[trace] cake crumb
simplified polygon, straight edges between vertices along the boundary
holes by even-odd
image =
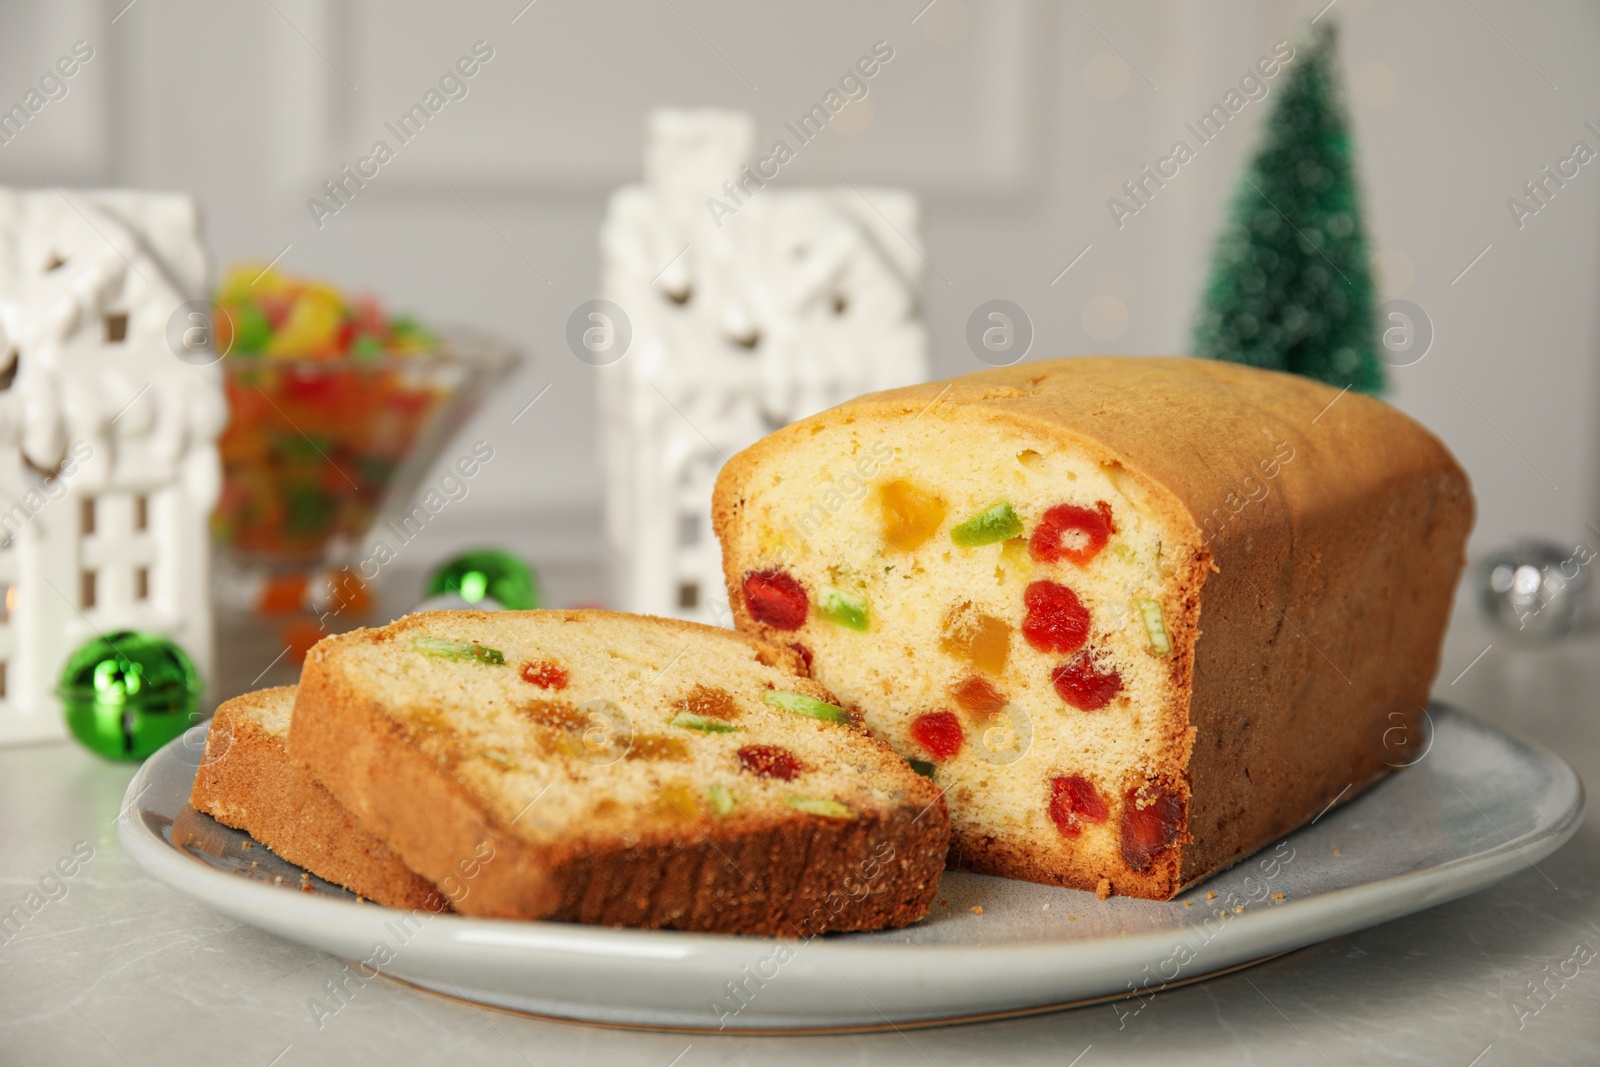
[[[1185,907],[1192,907],[1194,902],[1190,901],[1185,901],[1184,904]]]
[[[1242,914],[1245,910],[1242,905],[1236,905],[1234,908],[1234,912],[1237,914]]]
[[[1112,884],[1108,878],[1101,878],[1098,883],[1096,890],[1096,895],[1098,899],[1103,900],[1108,899],[1112,894]]]
[[[1049,910],[1051,906],[1049,903],[1045,903],[1042,910]]]
[[[940,906],[948,906],[949,902],[947,898],[941,898],[939,902]]]
[[[973,914],[982,916],[984,913],[984,908],[980,905],[975,905],[970,909]]]
[[[1272,899],[1281,900],[1285,899],[1285,894],[1281,892],[1271,894]]]
[[[1077,916],[1069,914],[1068,919],[1070,921],[1076,921]]]
[[[301,884],[300,888],[303,893],[313,893],[316,891],[314,886],[307,882]]]
[[[1212,891],[1208,891],[1206,895],[1206,899],[1210,900],[1216,898],[1216,894]]]
[[[253,842],[247,839],[241,842],[241,847],[244,849],[249,849],[253,847]]]
[[[1342,849],[1334,849],[1332,853],[1336,856],[1342,856]]]

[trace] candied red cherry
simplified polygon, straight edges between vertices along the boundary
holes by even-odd
[[[739,749],[737,755],[742,769],[762,778],[774,778],[785,781],[791,781],[805,769],[799,760],[787,749],[774,745],[750,745]]]
[[[806,622],[809,605],[808,595],[799,582],[788,574],[778,570],[748,572],[743,581],[743,591],[748,612],[755,621],[780,630],[797,630]]]
[[[1044,563],[1054,563],[1064,559],[1079,565],[1087,564],[1102,550],[1115,529],[1110,507],[1105,501],[1097,501],[1094,510],[1070,504],[1057,505],[1045,511],[1029,542],[1030,553],[1035,560]]]
[[[569,674],[564,668],[548,661],[526,662],[521,669],[521,676],[524,681],[544,689],[562,690],[568,686]]]
[[[1083,647],[1090,629],[1090,614],[1072,590],[1058,583],[1042,580],[1030,583],[1023,594],[1026,613],[1022,626],[1023,634],[1030,645],[1042,652],[1072,653]]]
[[[1004,693],[982,676],[973,675],[956,684],[951,691],[956,702],[964,710],[985,717],[991,716],[1001,710],[1007,702]]]
[[[1109,808],[1093,783],[1085,777],[1074,775],[1051,778],[1052,793],[1049,805],[1049,813],[1063,837],[1074,838],[1080,836],[1084,822],[1104,823],[1109,815]]]
[[[1159,787],[1151,786],[1143,790],[1131,789],[1125,794],[1121,825],[1121,854],[1128,867],[1137,872],[1143,872],[1149,868],[1154,858],[1169,847],[1178,838],[1185,814],[1185,804],[1178,796]]]
[[[1056,690],[1065,702],[1083,711],[1093,711],[1102,708],[1121,691],[1123,684],[1119,672],[1114,668],[1104,672],[1096,667],[1091,650],[1085,649],[1069,661],[1055,668],[1051,676]]]
[[[936,759],[947,760],[955,756],[960,750],[964,741],[964,731],[957,717],[953,712],[943,710],[919,715],[910,725],[910,733],[913,739]]]

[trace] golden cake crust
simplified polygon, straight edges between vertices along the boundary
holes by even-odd
[[[355,893],[394,908],[448,910],[448,905],[432,884],[408,868],[382,841],[370,833],[321,785],[309,769],[289,757],[286,746],[287,732],[271,726],[293,700],[294,686],[247,693],[223,703],[215,712],[190,798],[191,806],[224,824],[245,831],[282,858]]]
[[[1422,719],[1473,515],[1471,491],[1459,465],[1434,435],[1388,404],[1297,377],[1224,363],[1180,358],[1086,357],[1028,363],[861,397],[778,431],[731,459],[718,479],[713,505],[714,526],[725,547],[732,544],[752,476],[802,435],[850,424],[874,426],[889,434],[907,419],[951,417],[969,425],[1006,423],[1115,465],[1138,486],[1177,542],[1164,545],[1172,569],[1166,617],[1173,648],[1167,663],[1180,706],[1171,708],[1156,767],[1187,801],[1186,832],[1146,870],[1112,878],[1117,892],[1165,899],[1308,820],[1336,799],[1347,799],[1420,748]],[[1094,889],[1085,872],[1049,869],[1015,846],[957,836],[954,862],[979,870]],[[743,574],[757,561],[724,551],[725,576],[737,626],[782,640],[748,616],[740,591]]]
[[[291,751],[311,765],[327,788],[413,866],[436,880],[459,912],[489,917],[578,921],[606,925],[787,936],[904,926],[924,915],[937,889],[950,832],[943,796],[932,784],[912,774],[887,746],[861,731],[854,731],[867,756],[906,779],[906,802],[850,820],[818,818],[797,812],[733,814],[714,822],[653,829],[601,843],[533,840],[514,821],[500,818],[442,761],[418,746],[402,724],[339,666],[340,647],[353,642],[391,641],[423,623],[425,616],[410,616],[389,626],[325,639],[311,651],[303,671],[291,734]],[[577,625],[601,618],[661,628],[689,640],[743,643],[761,663],[789,674],[792,689],[832,703],[833,694],[803,676],[804,661],[795,651],[737,632],[679,621],[573,609],[537,614]]]

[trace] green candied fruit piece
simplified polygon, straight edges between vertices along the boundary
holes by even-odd
[[[1158,655],[1167,655],[1170,650],[1170,644],[1161,607],[1158,602],[1150,599],[1139,599],[1139,606],[1152,650]]]
[[[1008,502],[1003,500],[995,503],[951,530],[951,540],[960,547],[973,547],[995,543],[1021,536],[1023,532],[1022,522]]]
[[[763,694],[762,700],[767,703],[793,713],[827,721],[843,723],[849,722],[849,716],[843,709],[835,705],[791,691],[769,690]]]
[[[741,727],[714,719],[692,713],[682,712],[674,716],[669,722],[670,726],[708,733],[726,733],[739,732]]]
[[[906,761],[910,767],[916,774],[930,779],[934,777],[935,765],[932,761],[906,757]]]
[[[223,313],[234,320],[234,337],[233,350],[242,354],[261,354],[271,340],[272,328],[270,322],[264,313],[253,304],[239,304],[227,307]]]
[[[837,819],[855,819],[859,816],[854,809],[838,801],[793,795],[786,796],[786,802],[790,807],[808,814]]]
[[[738,802],[736,797],[731,791],[721,784],[712,784],[708,790],[709,806],[712,812],[717,815],[727,815],[734,810]]]
[[[505,666],[504,654],[499,650],[471,642],[461,642],[429,637],[416,637],[411,644],[415,651],[433,657],[456,661],[470,661],[486,665]]]
[[[860,632],[866,632],[869,627],[869,602],[865,597],[853,594],[828,585],[822,591],[817,610],[820,616],[831,623]]]

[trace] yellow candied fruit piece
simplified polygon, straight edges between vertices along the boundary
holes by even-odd
[[[1033,569],[1033,562],[1030,554],[1028,539],[1024,537],[1017,537],[1006,540],[1003,544],[1001,551],[1001,559],[1004,564],[1023,575],[1031,573]]]
[[[320,289],[303,292],[295,301],[286,320],[268,341],[266,352],[275,355],[319,354],[336,346],[337,335],[343,320],[343,310],[338,298],[329,291]]]
[[[656,808],[661,815],[686,821],[694,821],[700,817],[700,803],[696,792],[686,785],[673,785],[661,788]]]
[[[948,511],[948,505],[937,496],[903,479],[897,479],[878,486],[878,497],[881,510],[883,540],[891,549],[902,550],[914,549],[926,542],[937,532]]]
[[[946,617],[940,642],[942,650],[986,673],[997,674],[1002,672],[1008,660],[1012,626],[1002,619],[976,611],[970,602],[963,602]]]

